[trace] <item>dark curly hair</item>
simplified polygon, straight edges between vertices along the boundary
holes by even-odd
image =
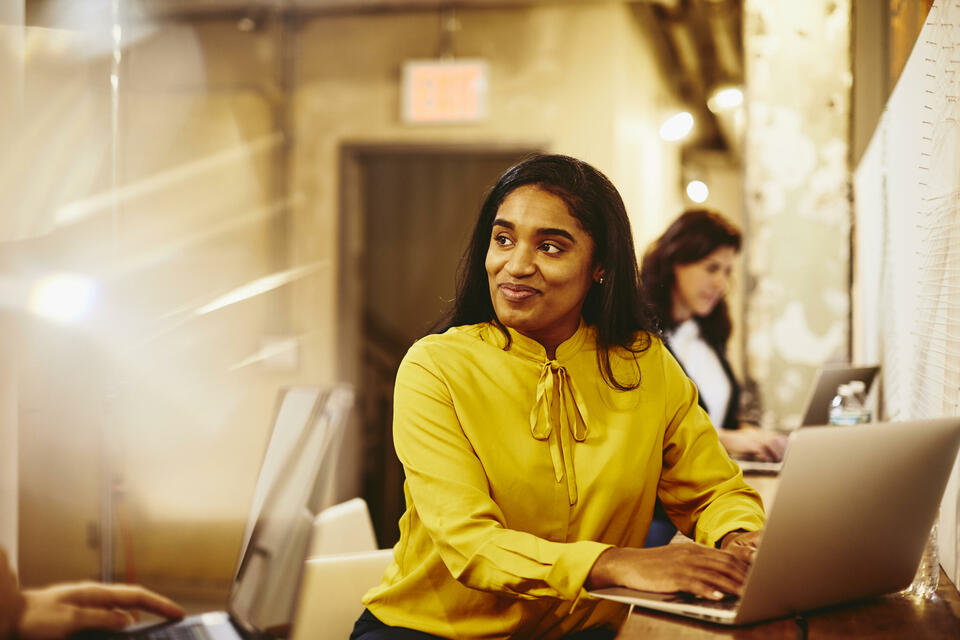
[[[669,331],[675,327],[671,311],[675,266],[689,264],[702,260],[719,248],[730,247],[739,252],[741,247],[742,237],[739,229],[717,212],[705,209],[691,209],[681,214],[647,250],[643,256],[641,275],[646,303],[655,310],[662,330]],[[732,329],[732,325],[726,300],[721,298],[709,315],[695,318],[703,337],[714,349],[724,354]]]
[[[587,293],[582,310],[583,320],[597,329],[597,360],[604,380],[614,389],[627,390],[639,387],[639,379],[625,383],[616,379],[611,368],[610,351],[616,347],[637,355],[650,346],[650,334],[658,335],[653,315],[644,304],[631,229],[621,196],[607,177],[585,162],[565,155],[536,155],[525,159],[506,171],[488,193],[484,201],[468,247],[461,260],[458,272],[457,292],[453,308],[435,328],[438,332],[453,326],[491,322],[501,329],[510,345],[509,333],[496,316],[490,294],[485,262],[496,214],[504,199],[518,187],[532,185],[560,197],[594,243],[596,263],[604,270],[603,284],[594,284]]]

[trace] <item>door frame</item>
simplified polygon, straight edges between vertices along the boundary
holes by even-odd
[[[378,457],[377,450],[367,451],[369,443],[365,434],[367,407],[360,405],[368,400],[362,392],[363,376],[363,308],[365,293],[363,258],[366,218],[366,204],[364,200],[364,179],[362,162],[365,158],[384,154],[420,156],[437,155],[518,155],[542,152],[548,145],[535,143],[494,143],[486,144],[451,142],[433,143],[386,142],[343,142],[339,148],[338,214],[337,229],[336,288],[338,337],[335,356],[339,379],[347,381],[357,389],[358,410],[354,415],[352,434],[355,439],[351,444],[356,462],[353,481],[363,493],[365,482],[364,471],[368,465],[367,456]],[[383,509],[390,512],[403,511],[402,496],[385,491]],[[403,473],[396,467],[384,468],[385,480]],[[370,513],[381,530],[388,525],[380,520],[380,513]]]
[[[548,145],[541,142],[478,143],[474,142],[347,141],[340,144],[338,165],[339,171],[338,200],[338,247],[336,263],[336,285],[338,340],[336,358],[338,378],[356,385],[360,382],[360,358],[363,287],[357,276],[362,268],[362,254],[365,231],[365,204],[363,200],[363,179],[361,163],[364,157],[386,153],[418,155],[522,154],[544,152]]]

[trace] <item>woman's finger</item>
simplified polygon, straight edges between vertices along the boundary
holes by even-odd
[[[83,607],[96,607],[108,609],[138,609],[150,612],[168,618],[183,618],[184,610],[172,600],[137,585],[110,585],[82,583],[74,585],[64,585],[60,595],[61,601],[70,603]]]
[[[769,443],[764,443],[763,448],[763,456],[765,461],[775,462],[780,460],[780,457],[776,449]]]
[[[713,600],[718,600],[722,599],[728,595],[739,595],[742,589],[742,585],[709,578],[692,578],[688,580],[687,586],[681,589],[696,596]]]
[[[132,617],[125,611],[100,608],[96,607],[74,607],[71,613],[69,625],[71,632],[88,629],[101,629],[120,630],[132,623]]]
[[[718,590],[727,593],[739,594],[750,566],[741,558],[728,552],[715,550],[705,547],[696,548],[694,544],[691,553],[685,561],[676,563],[673,567],[677,590],[688,590],[693,587],[695,594],[710,597],[713,592]]]

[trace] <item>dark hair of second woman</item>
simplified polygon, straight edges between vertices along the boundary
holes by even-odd
[[[650,246],[643,257],[641,274],[646,300],[656,311],[663,330],[672,330],[675,325],[672,314],[672,295],[675,279],[675,266],[699,262],[721,247],[730,247],[739,252],[741,245],[741,233],[734,225],[718,213],[705,209],[693,209],[685,212],[675,220],[659,238]],[[703,317],[695,317],[704,340],[723,353],[732,330],[732,325],[726,300],[721,298],[710,313]]]
[[[640,341],[639,347],[634,347],[638,332],[656,333],[655,323],[644,305],[631,230],[623,201],[613,184],[600,172],[588,164],[571,157],[560,155],[537,155],[524,160],[506,171],[486,196],[468,247],[460,262],[455,305],[439,326],[441,330],[454,326],[490,322],[496,324],[506,336],[509,344],[509,334],[496,316],[490,294],[485,262],[492,235],[493,222],[502,203],[509,194],[521,186],[532,185],[560,197],[594,243],[594,261],[604,269],[603,284],[595,283],[588,292],[582,310],[583,320],[597,329],[598,364],[604,378],[611,387],[621,390],[636,388],[640,379],[623,382],[614,377],[610,361],[610,349],[619,347],[636,354],[649,347],[649,339]]]

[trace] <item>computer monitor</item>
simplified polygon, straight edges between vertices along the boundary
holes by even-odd
[[[228,607],[231,618],[252,633],[282,635],[291,624],[314,517],[330,503],[330,489],[333,484],[338,453],[353,400],[353,392],[347,385],[340,385],[324,390],[314,387],[294,387],[284,390],[276,414],[275,428],[262,465]]]

